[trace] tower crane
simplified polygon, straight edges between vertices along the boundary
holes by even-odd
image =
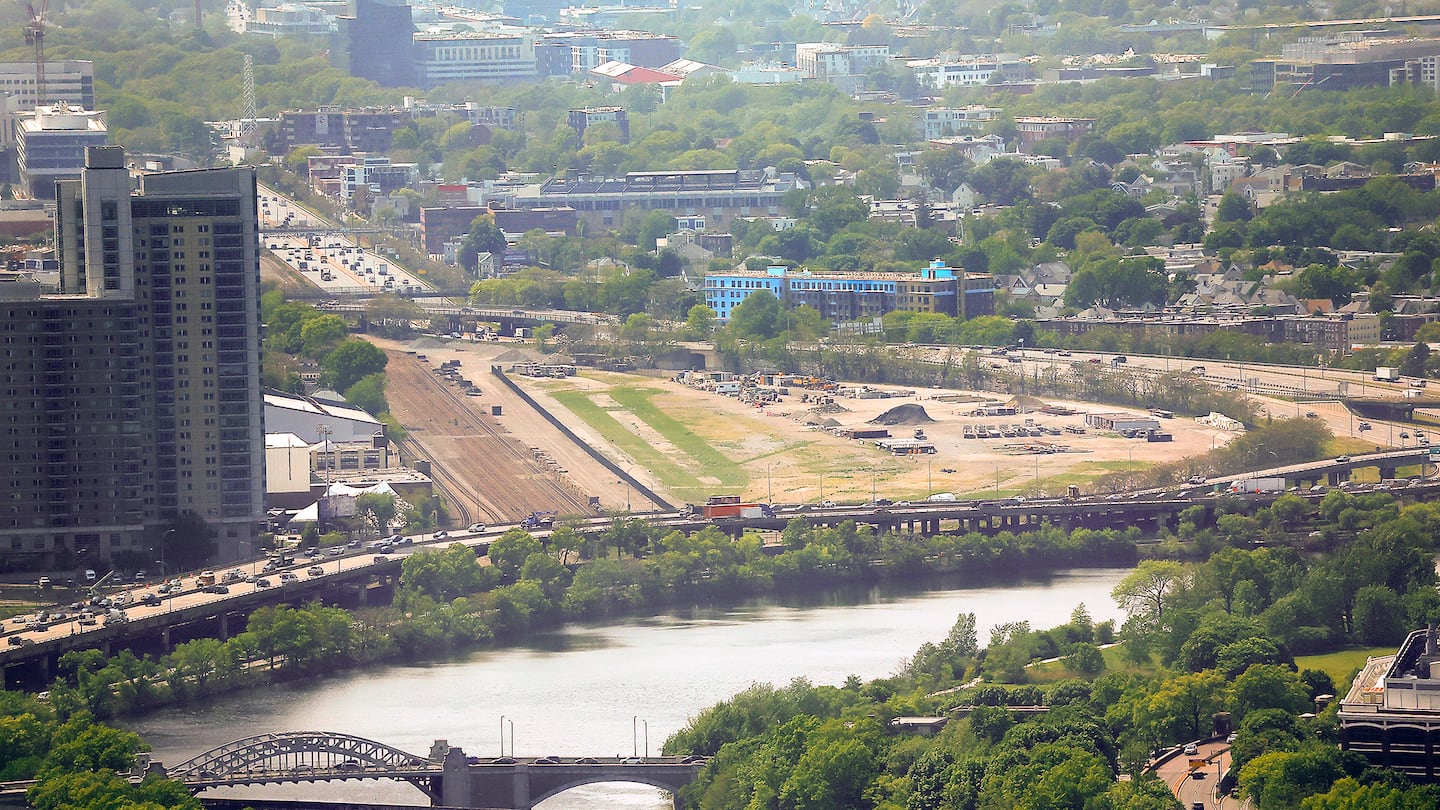
[[[37,109],[47,101],[46,94],[44,42],[47,22],[46,17],[50,0],[43,0],[38,12],[32,2],[26,2],[26,8],[30,18],[24,30],[26,43],[33,46],[35,67],[35,100]]]

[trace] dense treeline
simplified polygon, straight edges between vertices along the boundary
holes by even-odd
[[[31,695],[0,690],[0,781],[38,780],[25,796],[29,806],[38,810],[69,810],[73,808],[178,808],[182,810],[199,810],[201,804],[181,783],[152,777],[131,784],[121,773],[133,767],[138,753],[149,749],[135,733],[121,731],[96,722],[90,712],[53,706]]]
[[[1092,565],[1126,565],[1135,562],[1138,530],[1065,532],[1053,526],[1028,534],[914,536],[876,533],[852,522],[827,530],[796,520],[781,534],[786,548],[779,554],[767,553],[753,534],[734,540],[713,527],[694,534],[661,530],[640,521],[620,521],[606,533],[585,535],[561,526],[543,543],[518,528],[498,538],[490,547],[491,566],[477,565],[474,552],[461,544],[407,555],[393,605],[354,612],[313,604],[297,607],[265,607],[251,614],[244,631],[224,642],[207,638],[178,644],[168,656],[139,658],[126,650],[108,658],[95,650],[69,652],[60,660],[61,677],[50,687],[50,704],[63,715],[83,711],[104,718],[195,699],[280,677],[297,677],[367,662],[433,656],[522,636],[527,631],[578,618],[590,618],[667,605],[850,582],[955,572],[982,577]]]
[[[1069,624],[1039,633],[1020,621],[993,627],[988,647],[979,649],[973,615],[961,615],[946,640],[923,646],[894,676],[865,683],[853,677],[840,686],[756,686],[703,712],[666,743],[667,754],[697,753],[713,757],[698,782],[685,791],[686,801],[700,808],[872,808],[890,810],[1050,807],[1147,809],[1177,807],[1167,787],[1142,772],[1155,749],[1208,736],[1217,713],[1225,712],[1236,731],[1234,765],[1223,785],[1238,788],[1261,810],[1433,806],[1440,798],[1437,788],[1412,786],[1395,773],[1368,768],[1364,758],[1338,751],[1334,703],[1315,717],[1313,698],[1344,687],[1319,670],[1296,671],[1293,654],[1347,643],[1392,646],[1411,628],[1440,616],[1434,567],[1436,506],[1400,506],[1387,495],[1353,496],[1333,491],[1316,508],[1292,497],[1251,515],[1231,514],[1204,530],[1221,548],[1201,564],[1147,560],[1115,588],[1114,597],[1128,614],[1117,655],[1099,650],[1111,638],[1108,624],[1094,625],[1081,605]],[[976,707],[932,738],[884,732],[893,717],[946,714],[963,705]],[[1295,529],[1310,520],[1324,524],[1325,543],[1302,554]],[[1009,706],[1043,704],[1050,710],[1039,717],[1011,712]],[[1021,687],[965,686],[970,677],[1001,683],[1040,682]],[[1060,661],[1037,668],[1034,661],[1054,657]]]
[[[300,374],[302,370],[317,370],[320,374],[320,385],[343,393],[348,401],[383,419],[388,419],[388,406],[384,392],[385,379],[384,372],[388,359],[383,350],[363,339],[351,336],[348,322],[341,316],[320,311],[308,304],[286,301],[280,290],[268,289],[261,298],[261,316],[267,326],[262,363],[264,384],[275,389],[299,393],[305,389]]]

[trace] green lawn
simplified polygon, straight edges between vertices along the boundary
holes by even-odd
[[[739,490],[750,480],[744,469],[654,405],[650,398],[657,392],[650,388],[617,386],[606,391],[623,410],[613,412],[596,404],[588,391],[552,390],[550,395],[585,422],[589,427],[614,445],[661,481],[665,488],[697,503],[718,490]],[[633,416],[670,442],[679,453],[673,454],[661,452],[619,421],[615,414]],[[700,481],[701,475],[719,482]]]
[[[1393,647],[1348,649],[1320,655],[1300,656],[1296,658],[1296,664],[1301,670],[1312,669],[1326,672],[1331,678],[1337,690],[1337,696],[1343,696],[1358,669],[1364,665],[1368,657],[1374,657],[1393,654],[1397,650]]]
[[[652,429],[661,434],[679,450],[692,459],[709,475],[719,480],[719,488],[742,488],[750,480],[743,468],[694,433],[683,424],[659,409],[651,400],[656,391],[648,388],[614,387],[610,392],[613,399],[643,421]]]

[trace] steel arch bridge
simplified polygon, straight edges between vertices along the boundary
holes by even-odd
[[[301,731],[280,734],[266,733],[231,742],[196,756],[167,770],[168,776],[186,781],[212,781],[242,778],[258,773],[342,772],[348,769],[412,771],[439,767],[427,759],[372,740],[334,732]]]

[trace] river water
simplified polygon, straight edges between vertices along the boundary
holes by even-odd
[[[943,640],[959,613],[975,612],[983,647],[991,627],[1002,622],[1027,620],[1038,630],[1067,622],[1073,609],[1083,602],[1096,622],[1122,617],[1108,594],[1128,569],[1087,569],[998,585],[895,584],[841,589],[796,597],[769,597],[726,607],[698,607],[606,625],[573,624],[529,638],[524,645],[482,651],[451,661],[389,666],[229,695],[205,705],[167,710],[123,723],[153,745],[156,759],[173,764],[226,742],[265,732],[324,730],[367,737],[424,756],[435,739],[444,739],[473,755],[499,756],[503,730],[505,754],[580,756],[658,754],[663,741],[699,711],[756,683],[784,684],[799,676],[818,684],[839,685],[852,673],[866,680],[889,675],[924,642]],[[573,789],[539,804],[540,810],[575,810],[602,807],[648,810],[671,807],[667,796],[645,786],[606,784]],[[351,782],[235,791],[230,795],[262,795],[335,800],[370,798],[427,803],[408,785]]]

